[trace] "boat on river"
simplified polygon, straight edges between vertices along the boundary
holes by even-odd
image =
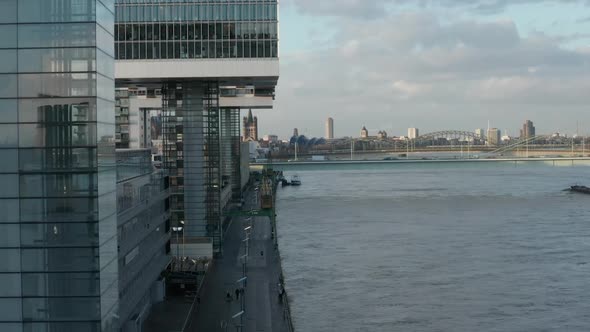
[[[575,185],[570,187],[570,191],[575,192],[586,194],[590,194],[590,188],[586,186],[583,186]]]
[[[292,176],[290,183],[293,186],[297,186],[301,185],[301,181],[298,175],[293,175],[295,176]]]

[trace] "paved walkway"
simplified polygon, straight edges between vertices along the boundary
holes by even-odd
[[[271,226],[268,217],[240,218],[235,217],[228,228],[224,242],[224,251],[223,258],[216,259],[212,268],[205,279],[200,298],[201,302],[199,307],[194,314],[186,331],[196,332],[207,331],[241,331],[245,332],[272,331],[277,332],[288,331],[286,322],[283,318],[283,306],[278,297],[279,291],[280,261],[278,253],[274,248],[271,236]],[[236,301],[235,290],[244,284],[238,282],[243,276],[243,257],[246,252],[244,228],[250,226],[249,254],[247,261],[247,281],[243,297]],[[258,203],[252,193],[248,193],[246,199],[246,209],[255,208]],[[244,305],[244,314],[235,318],[231,318],[242,311]],[[227,291],[232,295],[232,301],[227,301]],[[238,329],[243,323],[243,330]]]

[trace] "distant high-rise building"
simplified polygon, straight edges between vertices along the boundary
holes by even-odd
[[[298,128],[294,128],[293,132],[293,136],[296,137],[300,136],[299,135]]]
[[[475,134],[478,136],[482,139],[484,139],[486,136],[485,129],[479,128],[475,130]]]
[[[243,118],[243,140],[246,141],[250,140],[253,141],[258,141],[258,130],[257,117],[253,117],[251,109],[250,111],[249,109],[248,116]]]
[[[492,146],[496,146],[500,144],[501,142],[501,130],[500,130],[496,128],[489,128],[487,132],[487,145]]]
[[[411,139],[415,139],[419,137],[419,129],[417,128],[409,128],[408,131],[408,138]]]
[[[333,118],[329,117],[326,122],[326,127],[325,125],[326,131],[325,135],[327,139],[333,139],[334,137],[334,122]]]
[[[528,120],[527,119],[523,125],[523,127],[521,130],[521,139],[527,139],[535,136],[536,134],[536,130],[534,126],[532,121]]]
[[[361,138],[364,138],[365,139],[369,137],[368,131],[364,125],[363,128],[361,130],[361,135],[360,133]]]
[[[279,140],[278,136],[276,135],[267,135],[263,137],[263,140],[267,142],[274,143],[278,142]]]

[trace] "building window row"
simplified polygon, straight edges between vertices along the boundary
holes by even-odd
[[[198,42],[193,41],[173,42],[122,42],[116,43],[115,48],[116,58],[121,60],[140,59],[183,59],[206,58],[278,58],[278,41],[274,40],[255,40],[251,41],[235,40],[221,41]]]
[[[145,22],[176,21],[238,21],[243,20],[254,21],[276,21],[278,16],[277,4],[263,3],[253,3],[227,3],[209,4],[205,3],[165,4],[160,3],[156,5],[121,5],[117,6],[116,15],[116,22]]]
[[[259,23],[249,22],[247,23],[203,23],[151,24],[117,24],[115,27],[115,35],[116,41],[152,41],[195,40],[215,40],[244,39],[248,40],[257,39],[269,39],[274,40],[278,39],[277,25],[273,23]]]

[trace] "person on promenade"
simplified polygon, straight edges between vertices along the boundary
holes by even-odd
[[[240,292],[240,290],[236,288],[235,290],[236,300],[239,300]]]

